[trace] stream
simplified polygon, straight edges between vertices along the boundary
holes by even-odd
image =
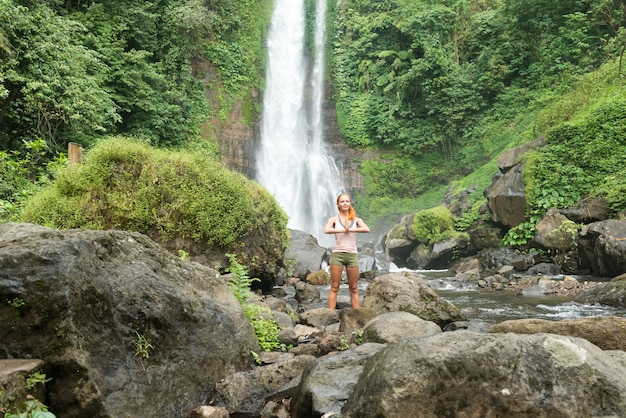
[[[437,294],[462,310],[471,322],[480,322],[488,324],[495,324],[506,320],[532,318],[551,320],[573,319],[598,316],[613,316],[626,317],[626,308],[618,308],[605,305],[594,305],[577,303],[574,296],[570,296],[535,294],[523,295],[507,291],[497,291],[478,288],[458,288],[453,284],[457,281],[452,277],[446,277],[447,271],[425,271],[421,270],[416,272],[424,275],[433,281],[431,287]],[[349,299],[349,294],[345,276],[340,285],[339,298]],[[369,282],[365,280],[359,280],[359,293],[362,301]],[[329,285],[319,286],[321,298],[325,303],[329,289]],[[580,281],[607,281],[599,278],[583,277],[575,277]],[[562,278],[555,275],[555,279]]]

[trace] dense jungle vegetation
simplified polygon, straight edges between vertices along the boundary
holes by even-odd
[[[478,204],[496,169],[495,158],[506,149],[544,135],[549,146],[534,154],[526,176],[532,219],[551,206],[564,207],[589,194],[606,196],[614,215],[626,209],[624,178],[626,163],[626,94],[623,61],[626,44],[626,3],[622,0],[341,0],[329,2],[328,72],[342,135],[349,146],[380,150],[380,159],[361,162],[367,191],[357,198],[359,210],[371,225],[437,204],[451,184],[459,190],[476,185],[475,200]],[[0,0],[0,220],[20,219],[24,203],[66,163],[67,142],[75,142],[89,149],[102,140],[116,135],[137,138],[152,146],[200,153],[218,158],[215,142],[219,132],[205,121],[226,119],[235,101],[243,102],[247,124],[259,116],[265,63],[264,39],[271,14],[272,0],[168,0],[146,1],[116,0]],[[314,0],[305,0],[312,17]]]

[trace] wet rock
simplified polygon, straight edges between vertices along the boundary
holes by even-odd
[[[590,270],[594,275],[602,277],[614,277],[626,273],[626,220],[606,220],[582,226],[579,236],[579,253],[581,260],[580,264],[581,268]]]
[[[363,307],[371,309],[379,314],[394,311],[403,311],[411,313],[425,320],[431,321],[443,328],[447,323],[466,319],[458,308],[436,294],[428,285],[423,275],[407,272],[391,273],[375,278],[367,289],[363,301]]]
[[[363,329],[363,339],[365,342],[388,343],[394,343],[401,340],[421,336],[433,335],[442,332],[441,328],[433,322],[426,321],[408,312],[389,312],[380,315],[368,322]]]
[[[502,322],[493,326],[490,332],[495,333],[505,333],[509,332],[519,334],[526,334],[549,333],[583,338],[605,350],[626,350],[626,318],[620,317],[595,317],[588,318],[554,321],[539,319],[530,319],[510,320]]]
[[[292,270],[292,276],[305,280],[308,274],[319,271],[326,251],[326,249],[319,245],[317,239],[310,234],[303,231],[290,229],[291,239],[284,255],[284,262],[285,266],[290,266]]]

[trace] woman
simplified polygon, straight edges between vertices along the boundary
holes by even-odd
[[[331,310],[336,308],[336,302],[344,265],[346,268],[351,304],[353,309],[359,308],[358,282],[359,271],[357,246],[356,241],[356,233],[365,233],[370,232],[369,227],[365,224],[363,220],[357,217],[348,194],[342,193],[337,198],[338,215],[330,217],[324,228],[324,233],[329,234],[335,234],[335,243],[333,247],[330,262],[330,266],[331,286],[328,297],[328,306]]]

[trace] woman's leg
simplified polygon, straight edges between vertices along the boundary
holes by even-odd
[[[353,309],[358,309],[360,305],[358,290],[358,284],[359,270],[358,266],[356,267],[346,267],[351,304]]]
[[[329,268],[330,272],[331,283],[330,290],[328,296],[328,307],[335,310],[336,306],[337,297],[340,285],[342,272],[343,272],[343,265],[333,265],[331,264]]]

